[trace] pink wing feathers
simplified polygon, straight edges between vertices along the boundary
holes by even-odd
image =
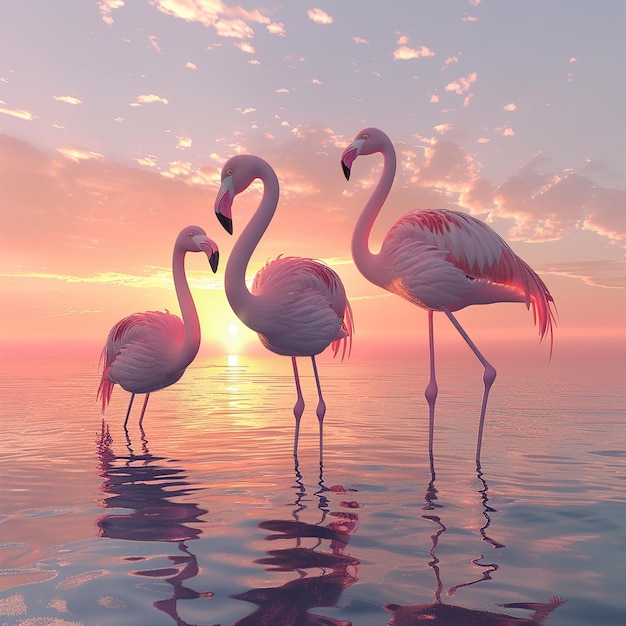
[[[266,300],[268,308],[272,311],[271,320],[269,315],[263,316],[268,326],[264,329],[256,329],[265,345],[274,352],[291,355],[294,351],[299,355],[306,356],[319,353],[331,342],[335,356],[343,344],[342,357],[350,350],[354,328],[352,311],[341,280],[331,268],[317,260],[298,257],[280,256],[265,265],[256,275],[251,290],[254,295]],[[259,312],[263,307],[263,302],[257,302]],[[290,346],[283,345],[283,341],[290,341]],[[277,308],[275,302],[280,302],[281,306]]]
[[[552,348],[554,314],[552,297],[543,281],[507,244],[495,231],[482,222],[466,214],[444,209],[415,211],[406,214],[392,227],[384,241],[381,254],[392,252],[399,275],[403,274],[402,263],[421,264],[419,279],[423,286],[431,282],[428,277],[429,269],[438,282],[437,293],[445,294],[446,290],[441,288],[447,278],[451,293],[455,293],[457,299],[452,310],[473,304],[494,301],[522,301],[531,309],[542,340],[548,334]],[[410,289],[410,277],[402,288]],[[439,306],[447,306],[454,303],[441,301]],[[406,275],[415,275],[414,269]],[[399,287],[393,290],[399,293]]]
[[[110,331],[100,359],[103,370],[101,381],[98,390],[97,397],[102,399],[103,412],[110,400],[115,381],[125,389],[137,393],[148,393],[172,384],[182,376],[183,370],[163,375],[163,364],[168,361],[171,348],[172,356],[176,348],[182,343],[184,336],[184,326],[180,318],[168,312],[148,311],[127,316],[114,325]],[[132,353],[127,351],[132,345]]]

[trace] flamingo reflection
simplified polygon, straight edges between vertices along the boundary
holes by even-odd
[[[449,626],[515,626],[543,624],[548,615],[565,601],[555,596],[545,603],[535,602],[517,602],[497,605],[505,609],[522,609],[532,613],[527,617],[517,617],[504,612],[485,611],[442,603],[443,586],[440,569],[440,562],[436,552],[440,539],[447,529],[440,516],[434,513],[444,506],[438,502],[438,492],[435,486],[434,462],[431,455],[430,464],[430,480],[425,493],[423,509],[428,512],[421,516],[435,525],[435,530],[431,537],[432,543],[429,552],[431,559],[428,564],[433,571],[435,579],[434,602],[410,605],[401,605],[397,603],[387,603],[384,608],[393,614],[389,626],[413,626],[422,624]],[[487,531],[491,523],[491,514],[497,511],[489,504],[488,485],[479,465],[476,474],[481,485],[477,492],[480,496],[482,511],[484,522],[478,530],[482,540],[495,549],[505,548],[504,544],[493,539]],[[491,575],[500,568],[496,563],[483,563],[484,555],[481,554],[470,562],[481,570],[476,577],[447,589],[447,596],[452,597],[459,589],[493,579]]]
[[[172,566],[161,568],[135,570],[134,575],[162,579],[172,586],[172,597],[152,603],[155,608],[171,617],[177,626],[192,626],[180,618],[177,604],[179,600],[206,598],[213,596],[213,592],[198,592],[185,586],[186,582],[195,577],[199,570],[196,556],[188,548],[187,541],[197,539],[202,531],[194,525],[202,523],[201,516],[209,512],[194,503],[175,501],[176,498],[185,497],[197,490],[186,479],[185,470],[168,464],[167,459],[150,454],[143,429],[141,429],[141,453],[134,452],[128,433],[126,432],[128,455],[116,456],[113,450],[113,441],[108,425],[103,420],[97,443],[99,475],[103,478],[101,490],[105,496],[98,504],[105,509],[128,509],[129,513],[107,513],[96,520],[99,536],[132,541],[161,542],[175,543],[180,554],[166,555]],[[128,557],[133,561],[140,561],[151,557]]]
[[[359,506],[358,502],[346,498],[339,501],[340,510],[331,510],[330,506],[336,495],[350,495],[350,491],[338,485],[329,488],[325,487],[320,473],[320,489],[316,494],[321,517],[317,523],[307,523],[299,519],[300,513],[307,508],[305,503],[306,491],[296,461],[296,498],[291,520],[270,520],[260,523],[259,527],[272,532],[265,539],[271,542],[293,541],[295,545],[268,550],[267,557],[255,561],[266,566],[267,571],[296,573],[297,577],[278,587],[256,588],[232,597],[257,604],[258,609],[236,622],[235,626],[350,626],[351,622],[311,613],[310,609],[317,607],[337,607],[343,590],[357,581],[359,560],[345,553],[351,535],[356,529],[358,516],[355,511]],[[305,547],[304,543],[311,543],[311,547]]]

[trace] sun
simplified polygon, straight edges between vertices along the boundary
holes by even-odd
[[[227,327],[227,331],[228,333],[231,337],[235,337],[237,335],[239,331],[239,327],[234,323],[230,323]]]

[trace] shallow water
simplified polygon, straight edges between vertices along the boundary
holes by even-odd
[[[98,376],[96,359],[4,359],[0,373],[2,432],[0,456],[0,624],[41,625],[329,624],[384,625],[396,614],[396,624],[504,624],[502,614],[555,625],[622,625],[626,619],[626,468],[624,360],[557,360],[547,365],[542,355],[523,363],[495,363],[500,372],[490,397],[480,471],[474,461],[476,427],[482,389],[480,369],[470,359],[440,363],[433,476],[427,453],[427,408],[423,395],[427,374],[425,359],[376,361],[353,358],[341,364],[323,355],[319,364],[327,407],[323,465],[320,469],[314,382],[306,359],[300,364],[306,400],[297,465],[292,454],[294,389],[289,359],[279,357],[198,359],[177,385],[151,396],[142,432],[136,425],[141,403],[135,405],[127,436],[122,426],[129,395],[117,388],[103,421],[95,398]]]

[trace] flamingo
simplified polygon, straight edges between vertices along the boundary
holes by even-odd
[[[179,233],[174,246],[172,266],[175,289],[182,315],[182,319],[168,312],[152,311],[131,314],[115,324],[110,331],[101,356],[102,376],[96,396],[102,400],[102,414],[110,401],[113,388],[116,383],[131,394],[124,424],[126,430],[135,394],[146,394],[139,421],[141,428],[150,393],[169,386],[178,381],[197,354],[201,339],[201,332],[197,313],[185,275],[184,260],[187,252],[205,252],[214,273],[218,269],[219,253],[217,244],[209,238],[201,227],[192,225],[185,228]]]
[[[485,223],[464,213],[447,209],[417,210],[406,213],[388,230],[378,254],[369,251],[368,240],[373,224],[385,201],[393,183],[396,165],[395,150],[389,137],[378,128],[365,128],[342,153],[341,163],[347,181],[356,157],[378,153],[383,154],[383,170],[380,178],[356,223],[352,239],[352,256],[357,268],[369,281],[427,310],[428,316],[430,360],[430,378],[425,394],[429,407],[429,453],[432,461],[435,400],[438,392],[435,370],[433,311],[443,311],[484,367],[484,388],[478,431],[476,462],[479,467],[485,415],[489,392],[496,376],[496,370],[484,357],[452,313],[470,305],[503,302],[522,302],[531,309],[542,340],[548,334],[552,354],[554,312],[553,299],[545,284],[526,262],[516,255],[502,238]]]
[[[221,186],[215,201],[215,211],[218,219],[229,234],[233,234],[232,205],[235,196],[248,188],[256,178],[263,182],[263,196],[254,214],[234,245],[225,270],[225,292],[232,309],[243,323],[257,333],[263,346],[276,354],[291,357],[297,396],[293,411],[295,418],[294,455],[297,459],[300,422],[305,406],[300,383],[296,358],[307,356],[311,358],[318,395],[316,414],[319,422],[320,462],[322,458],[323,436],[323,423],[326,407],[322,394],[315,357],[332,344],[335,356],[342,347],[342,359],[351,347],[353,328],[352,311],[341,279],[330,267],[318,260],[292,256],[280,256],[270,261],[256,273],[250,292],[246,286],[245,275],[251,256],[273,217],[279,199],[279,183],[275,171],[265,160],[253,155],[237,155],[226,161],[221,173]]]

